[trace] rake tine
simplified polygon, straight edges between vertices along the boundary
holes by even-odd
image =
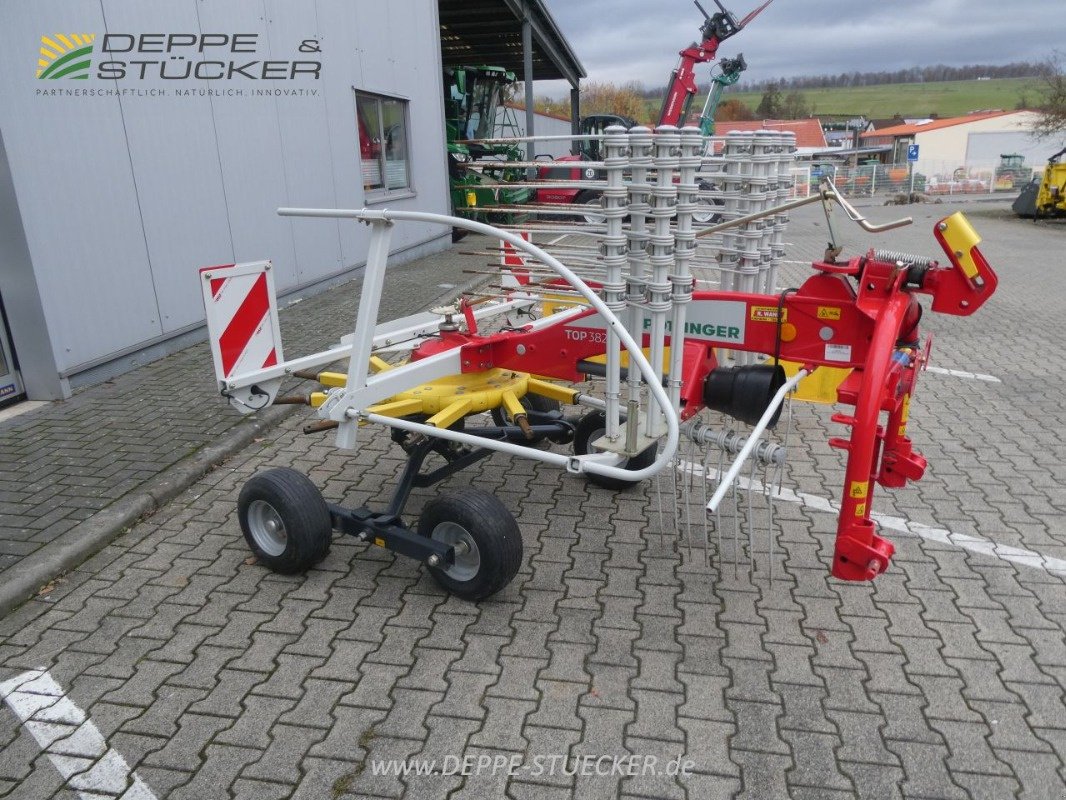
[[[748,510],[748,515],[747,519],[748,527],[749,551],[749,579],[751,579],[755,570],[757,569],[756,558],[756,543],[754,509],[754,487],[755,473],[758,463],[758,458],[752,458],[749,473],[749,485],[747,490]]]
[[[708,525],[709,515],[706,508],[708,501],[708,493],[707,486],[709,479],[709,471],[710,449],[705,451],[702,469],[701,487],[702,487],[701,507],[703,510],[703,533],[704,555],[704,566],[709,568],[709,534]]]

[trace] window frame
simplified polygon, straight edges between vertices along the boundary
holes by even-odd
[[[360,121],[360,111],[364,102],[372,101],[377,129],[370,134],[379,142],[378,167],[380,171],[382,186],[374,188],[366,188],[363,183],[364,201],[367,205],[399,199],[418,196],[413,181],[414,172],[411,166],[410,116],[409,111],[410,100],[406,97],[367,90],[352,86],[355,107],[357,142],[356,149],[360,175],[363,171],[362,143],[358,141]],[[406,165],[406,183],[403,187],[389,188],[387,167],[389,163],[387,156],[383,104],[390,101],[398,103],[402,111],[404,161]]]

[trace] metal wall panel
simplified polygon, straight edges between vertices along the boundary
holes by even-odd
[[[391,200],[387,206],[445,212],[448,204],[436,0],[391,0],[387,3],[341,0],[75,0],[53,5],[4,1],[0,32],[0,112],[18,203],[59,371],[75,371],[151,344],[203,320],[196,268],[234,260],[273,259],[280,292],[327,278],[366,260],[367,228],[351,222],[293,220],[276,217],[280,205],[364,206],[353,86],[408,99],[413,198]],[[275,81],[106,81],[95,76],[104,34],[108,33],[259,33],[259,58],[316,58],[323,62],[321,80]],[[168,88],[169,97],[34,98],[34,74],[41,33],[78,31],[98,34],[92,77],[82,81],[41,81],[45,88]],[[314,97],[175,97],[174,88],[272,88],[264,85],[318,89]],[[430,241],[445,246],[438,226],[401,225],[394,239],[395,251]],[[300,41],[318,37],[321,54],[298,54]]]
[[[91,0],[72,0],[63,4],[5,3],[0,34],[0,119],[9,161],[58,369],[63,372],[108,353],[157,336],[162,332],[118,100],[114,97],[35,97],[36,89],[86,89],[98,82],[34,79],[42,33],[104,32],[100,4]]]
[[[315,96],[280,96],[272,101],[278,118],[284,157],[282,162],[287,186],[283,205],[301,207],[336,207],[337,201],[334,179],[333,156],[327,123],[326,98],[320,80],[301,79],[292,87],[280,82],[278,88],[298,88],[318,92]],[[323,220],[311,225],[306,220],[291,220],[296,256],[296,280],[303,285],[342,270],[339,221]],[[274,59],[316,59],[320,54],[299,54],[298,47],[303,40],[311,38],[321,39],[317,10],[312,4],[280,0],[265,0],[269,51]]]
[[[200,266],[234,261],[234,256],[210,104],[205,96],[119,98],[155,290],[164,334],[179,330],[204,319],[198,281],[189,279]],[[195,0],[181,0],[154,8],[147,15],[143,0],[103,0],[106,25],[110,31],[138,31],[199,32]],[[184,81],[164,80],[157,77],[137,83],[140,87],[172,90]]]
[[[275,280],[280,288],[296,284],[295,253],[291,220],[276,216],[276,210],[286,196],[284,156],[276,107],[270,97],[210,97],[227,201],[235,262],[269,259],[274,262]],[[261,0],[201,0],[197,6],[202,31],[256,33],[262,42],[266,37],[266,24]],[[243,89],[258,88],[243,79],[238,86]]]

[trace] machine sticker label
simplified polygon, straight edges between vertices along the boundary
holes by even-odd
[[[16,388],[14,383],[0,387],[0,398],[15,394],[15,390]]]
[[[729,344],[743,344],[745,340],[747,305],[742,301],[710,300],[695,300],[689,304],[685,328],[685,338]],[[600,343],[606,341],[606,335],[586,334],[586,330],[607,331],[606,321],[597,313],[576,321],[566,328],[567,339]],[[646,316],[644,320],[644,333],[651,333],[651,319]],[[671,334],[671,322],[668,318],[666,322],[666,334]]]
[[[826,361],[845,362],[851,362],[852,346],[850,345],[826,344],[824,358]]]
[[[866,507],[866,503],[861,503],[856,505],[855,510],[855,517],[861,517],[865,515]]]
[[[906,435],[906,429],[909,416],[910,394],[905,394],[902,401],[901,418],[901,423],[898,428],[898,436],[902,437]]]
[[[852,481],[850,485],[849,494],[850,498],[861,499],[866,498],[868,494],[869,482],[856,481]]]
[[[819,306],[817,309],[817,318],[821,320],[828,320],[839,321],[841,318],[841,308],[837,307],[831,307]]]
[[[778,307],[769,306],[752,306],[750,310],[750,318],[752,321],[777,323],[778,319]],[[787,322],[787,309],[781,309],[781,322]]]

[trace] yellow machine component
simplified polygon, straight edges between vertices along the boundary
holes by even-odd
[[[837,388],[851,372],[851,368],[842,368],[819,366],[809,375],[800,381],[793,395],[794,399],[823,404],[833,404],[837,402]],[[787,377],[792,378],[798,371],[802,365],[798,363],[781,359],[780,364],[784,369]],[[773,363],[770,359],[765,363]]]
[[[503,392],[509,390],[520,398],[527,393],[528,374],[499,369],[491,369],[482,372],[461,374],[439,379],[397,394],[393,399],[416,399],[422,402],[422,413],[433,415],[438,414],[460,398],[470,400],[469,414],[490,410],[501,405]]]
[[[419,414],[430,415],[425,424],[443,428],[448,428],[464,416],[503,407],[512,418],[526,413],[520,401],[528,392],[565,403],[573,403],[578,392],[574,389],[568,388],[522,373],[501,369],[491,369],[487,371],[450,376],[417,386],[367,408],[368,412],[396,418]],[[317,375],[319,382],[333,389],[346,386],[346,375],[340,373],[324,372]],[[310,405],[317,408],[324,404],[328,396],[325,392],[311,392]],[[374,357],[371,366],[378,372],[393,368],[389,364]]]
[[[526,414],[526,410],[522,405],[518,397],[512,392],[508,390],[501,393],[501,406],[505,412],[513,418]]]
[[[980,236],[961,212],[955,212],[942,221],[943,227],[941,231],[944,241],[953,252],[954,257],[968,279],[972,281],[979,273],[979,269],[973,258],[972,250],[981,240]]]
[[[1056,162],[1049,163],[1045,170],[1036,199],[1037,207],[1044,214],[1053,213],[1062,214],[1066,213],[1066,162]]]
[[[586,306],[589,304],[582,298],[574,294],[553,293],[549,291],[545,291],[541,293],[541,312],[544,317],[579,305]]]
[[[368,408],[367,411],[385,416],[396,417],[401,417],[422,412],[422,404],[419,400],[405,399],[403,400],[392,400],[377,404]]]
[[[534,377],[527,378],[527,388],[528,392],[534,394],[563,403],[574,404],[578,394],[577,390],[557,385],[548,381],[539,379]]]
[[[342,373],[328,372],[320,372],[317,377],[318,382],[328,387],[335,388],[346,386],[347,379],[347,375]]]

